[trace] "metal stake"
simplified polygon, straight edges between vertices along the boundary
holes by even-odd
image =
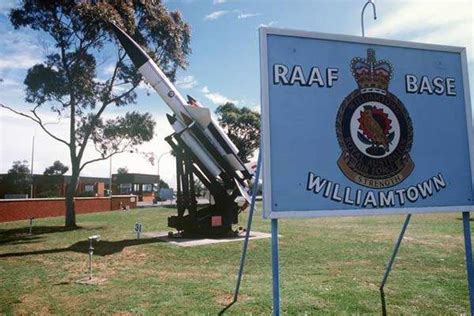
[[[389,274],[391,270],[396,256],[398,252],[399,248],[404,236],[405,232],[410,221],[411,215],[412,214],[408,214],[406,217],[400,233],[396,242],[391,256],[387,264],[386,268],[380,287],[380,291],[382,307],[382,314],[385,316],[387,313],[386,308],[386,304],[384,291],[384,287],[388,278]]]
[[[94,240],[98,242],[99,240],[100,242],[100,235],[93,235],[88,238],[89,242],[90,242],[88,254],[89,254],[89,262],[88,266],[89,270],[89,280],[93,279],[92,278],[92,258],[94,249],[93,246],[93,242]]]
[[[92,244],[93,240],[94,239],[89,239],[90,243],[89,252],[89,280],[93,279],[92,278],[92,261],[93,251],[94,249]]]
[[[361,14],[361,21],[362,37],[365,37],[364,17],[364,12],[366,8],[369,4],[371,4],[373,8],[373,12],[374,20],[378,19],[377,18],[376,13],[376,8],[375,4],[372,0],[368,0],[363,7]]]
[[[34,217],[30,217],[29,220],[29,235],[31,236],[32,234],[32,230]]]
[[[468,283],[469,292],[470,312],[471,315],[474,315],[474,268],[472,258],[471,230],[470,225],[470,212],[463,212],[463,228],[464,232],[465,250],[466,264]]]

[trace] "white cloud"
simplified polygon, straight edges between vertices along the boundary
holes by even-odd
[[[265,24],[265,23],[260,24],[259,27],[269,27],[274,25],[278,23],[278,21],[270,21],[270,22]]]
[[[228,0],[213,0],[213,4],[220,4],[230,1]]]
[[[21,83],[9,78],[0,78],[0,85],[11,88],[9,87],[20,87],[21,85]]]
[[[198,83],[196,79],[192,75],[188,75],[184,77],[179,79],[175,81],[176,86],[182,89],[190,89],[195,87]]]
[[[224,96],[218,92],[211,92],[208,88],[207,86],[204,86],[201,91],[203,92],[206,97],[207,98],[216,105],[220,105],[224,104],[228,102],[233,103],[236,105],[240,102],[238,100],[234,100]]]
[[[8,15],[11,9],[17,5],[18,1],[16,0],[3,0],[1,1],[0,2],[0,14],[7,15]]]
[[[243,13],[242,11],[238,10],[231,10],[233,11],[225,10],[218,10],[220,11],[215,11],[206,16],[205,16],[204,20],[215,20],[223,16],[228,14],[232,14],[232,16],[234,16],[234,14],[237,19],[245,19],[262,15],[261,13]]]
[[[110,64],[105,67],[103,73],[104,71],[104,74],[108,76],[113,75],[113,74],[115,70],[116,64],[112,63],[114,64]]]
[[[245,19],[258,16],[262,15],[259,13],[239,13],[237,17],[239,19]]]
[[[223,16],[224,15],[229,13],[229,11],[225,10],[218,10],[220,11],[215,11],[205,16],[204,20],[215,20]]]
[[[38,55],[31,52],[25,52],[21,53],[19,52],[16,54],[11,54],[11,53],[1,56],[0,57],[0,70],[11,69],[27,69],[38,63],[42,61],[38,56]]]
[[[210,92],[207,86],[204,86],[201,91],[205,94],[210,93]]]
[[[426,1],[413,2],[403,1],[399,2],[395,8],[384,14],[384,16],[371,25],[366,34],[371,37],[379,37],[432,43],[467,47],[472,59],[473,41],[473,6],[472,2],[468,0],[446,1]]]

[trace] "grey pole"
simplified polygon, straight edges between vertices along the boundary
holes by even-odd
[[[112,185],[113,181],[112,176],[112,156],[110,156],[109,167],[109,207],[112,212],[113,207],[112,198]]]
[[[94,235],[89,237],[88,238],[89,242],[90,242],[88,254],[89,254],[89,260],[88,264],[89,272],[89,280],[93,279],[92,278],[92,258],[94,249],[93,246],[93,242],[94,240],[98,242],[99,240],[100,242],[100,235]]]
[[[33,181],[33,177],[34,159],[34,153],[35,141],[35,137],[33,134],[32,142],[32,146],[31,163],[31,172],[30,170],[31,176],[30,194],[30,198],[33,198],[34,188]]]
[[[89,239],[90,243],[89,252],[89,280],[93,279],[92,278],[92,261],[93,251],[94,249],[92,244],[93,240],[91,239]]]

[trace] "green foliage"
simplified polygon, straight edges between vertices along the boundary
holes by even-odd
[[[168,189],[170,188],[168,183],[161,179],[160,178],[159,185],[160,190],[161,188]]]
[[[91,191],[84,191],[79,193],[78,194],[77,192],[75,196],[78,197],[96,197],[95,192]]]
[[[260,139],[260,114],[245,107],[240,108],[229,102],[218,107],[215,112],[218,116],[218,119],[223,128],[227,130],[227,134],[239,150],[239,156],[244,162],[248,162],[250,157],[257,148],[258,150]]]
[[[128,168],[126,167],[121,167],[117,169],[117,174],[128,174]]]
[[[43,191],[37,194],[36,194],[35,198],[50,198],[61,197],[57,190],[49,190],[47,191]]]
[[[64,175],[69,169],[70,168],[66,166],[58,160],[54,161],[53,165],[45,169],[44,173],[42,174],[50,176],[53,175]]]
[[[30,192],[32,181],[31,173],[26,160],[21,161],[14,161],[12,167],[9,169],[4,181],[7,191],[6,193],[17,194],[29,194]]]
[[[87,1],[67,0],[59,1],[25,0],[19,3],[17,8],[12,9],[9,16],[12,24],[16,29],[28,27],[47,35],[51,43],[45,60],[29,69],[24,82],[26,86],[26,101],[32,104],[31,114],[21,112],[6,106],[2,106],[39,124],[48,135],[67,146],[71,159],[71,184],[66,193],[66,226],[75,226],[73,196],[80,172],[89,164],[108,158],[116,154],[128,151],[139,145],[152,139],[155,125],[151,115],[147,113],[129,112],[125,115],[104,121],[102,117],[105,110],[113,106],[119,107],[135,103],[137,98],[135,90],[142,81],[141,76],[120,45],[112,31],[110,22],[114,22],[127,32],[145,49],[171,80],[174,80],[177,69],[187,66],[186,58],[190,51],[190,27],[182,18],[180,12],[170,12],[158,1]],[[61,118],[69,120],[69,137],[63,139],[50,132],[43,123],[40,113],[44,109],[53,111]],[[87,161],[83,159],[86,146],[91,141],[101,156]],[[106,67],[98,67],[106,59],[112,71],[97,73]],[[115,57],[110,55],[110,51],[117,52]]]

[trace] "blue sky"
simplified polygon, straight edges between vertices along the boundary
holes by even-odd
[[[178,73],[176,85],[183,94],[190,94],[212,110],[226,101],[232,101],[238,105],[258,109],[260,104],[260,84],[258,38],[257,28],[261,25],[321,32],[354,35],[361,35],[360,13],[365,0],[288,1],[270,0],[251,1],[215,0],[167,0],[164,5],[171,10],[179,10],[192,29],[191,53],[188,68]],[[472,91],[474,66],[473,49],[473,9],[471,1],[417,1],[398,1],[376,0],[378,20],[373,20],[370,10],[366,11],[366,36],[410,41],[414,41],[467,47]],[[22,82],[28,68],[41,61],[46,52],[51,50],[48,37],[29,30],[14,30],[9,23],[7,16],[8,11],[17,1],[0,1],[0,79],[0,102],[26,110]],[[68,164],[67,147],[50,139],[31,123],[0,108],[0,172],[6,172],[14,160],[31,160],[31,138],[35,134],[35,148],[34,171],[39,174],[57,158]],[[153,90],[148,97],[144,88],[140,88],[138,104],[108,112],[109,117],[131,110],[150,111],[157,121],[156,136],[151,142],[140,147],[143,152],[154,152],[157,156],[170,150],[162,139],[172,132],[164,114],[170,111]],[[142,156],[135,154],[124,154],[113,158],[112,167],[114,171],[119,167],[127,166],[131,172],[156,173],[157,166],[150,165]],[[174,183],[174,161],[169,155],[162,158],[159,171],[165,180]],[[82,175],[109,176],[109,162],[93,163]],[[66,122],[48,125],[57,135],[65,135]],[[100,77],[107,74],[108,60],[104,53]],[[54,115],[44,111],[45,121],[56,122]],[[89,150],[88,158],[95,158],[94,150]]]

